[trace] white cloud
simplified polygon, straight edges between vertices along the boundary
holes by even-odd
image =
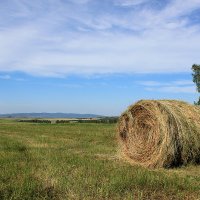
[[[152,9],[144,6],[137,10],[132,11],[128,10],[122,14],[111,11],[115,6],[107,12],[101,12],[96,8],[90,7],[90,1],[86,0],[78,0],[69,4],[53,0],[47,3],[43,1],[19,1],[15,0],[12,9],[5,11],[8,7],[2,5],[1,9],[4,21],[0,21],[0,71],[4,72],[19,71],[35,75],[46,76],[64,76],[69,73],[84,74],[127,73],[155,73],[186,72],[190,71],[192,63],[200,63],[199,53],[200,49],[198,44],[200,40],[200,24],[190,24],[189,17],[190,13],[200,7],[200,2],[196,0],[186,0],[183,2],[179,0],[171,1],[161,10]],[[122,3],[129,5],[145,3],[145,0],[127,0]],[[9,22],[13,20],[17,20],[12,24]]]
[[[200,1],[198,0],[183,0],[185,1],[179,0],[173,0],[175,1],[171,1],[171,2],[162,12],[162,16],[166,18],[170,18],[179,17],[186,15],[191,12],[198,9],[200,6]]]

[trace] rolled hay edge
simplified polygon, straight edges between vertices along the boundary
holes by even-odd
[[[142,100],[133,105],[132,105],[120,116],[118,124],[118,137],[122,156],[127,159],[130,163],[144,166],[150,168],[158,168],[162,167],[166,168],[186,165],[189,163],[200,163],[200,107],[192,105],[182,101],[172,100]]]

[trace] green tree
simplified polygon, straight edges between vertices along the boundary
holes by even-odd
[[[192,66],[193,75],[192,73],[193,79],[193,81],[196,85],[197,90],[200,94],[200,65],[194,64]],[[199,99],[197,102],[193,102],[196,104],[194,105],[200,105],[200,96]]]

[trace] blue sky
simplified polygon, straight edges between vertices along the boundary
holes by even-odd
[[[200,62],[200,0],[89,0],[0,0],[0,113],[33,112],[62,112],[93,113],[107,115],[118,115],[131,104],[140,99],[181,99],[192,103],[198,96],[195,90],[195,86],[192,82],[191,71],[192,64]]]

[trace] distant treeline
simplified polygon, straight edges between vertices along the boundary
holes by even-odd
[[[73,123],[109,123],[107,124],[117,123],[118,119],[118,117],[104,117],[106,118],[92,119],[82,119],[66,120],[51,120],[35,119],[26,119],[18,120],[18,122],[22,122],[37,123],[49,123],[47,124],[54,123],[58,124]]]
[[[24,119],[22,120],[18,120],[18,122],[24,122],[37,123],[51,123],[51,120],[47,120],[37,119]]]
[[[105,117],[107,118],[93,119],[86,119],[70,120],[57,120],[56,123],[74,123],[72,122],[77,123],[75,122],[82,123],[109,123],[107,124],[113,123],[117,123],[118,119],[118,117]]]

